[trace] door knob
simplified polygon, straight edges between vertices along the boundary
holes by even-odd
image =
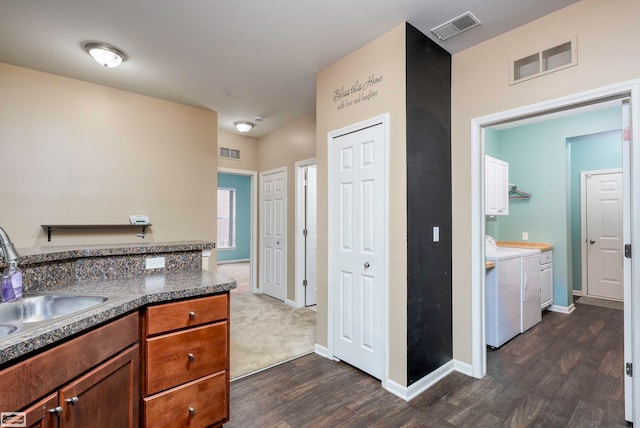
[[[588,242],[590,242],[590,244],[594,244],[596,241],[592,239]]]
[[[365,262],[364,264],[364,268],[367,269],[371,266],[370,265],[369,262]]]
[[[50,413],[54,415],[58,416],[63,413],[63,409],[61,406],[57,406],[57,407],[50,409],[46,410]]]
[[[68,399],[64,399],[64,402],[70,404],[71,406],[75,406],[78,404],[79,400],[80,399],[76,396],[73,397]]]

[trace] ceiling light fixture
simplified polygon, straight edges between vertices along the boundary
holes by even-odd
[[[87,42],[83,44],[84,50],[88,53],[101,65],[111,68],[116,67],[127,59],[127,55],[122,51],[112,46],[105,43],[95,42]]]
[[[254,123],[246,121],[237,121],[233,123],[237,130],[242,133],[246,133],[250,131],[255,125]]]

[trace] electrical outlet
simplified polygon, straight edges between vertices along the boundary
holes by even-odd
[[[528,233],[529,232],[522,232],[522,240],[524,241],[528,241],[529,238]]]
[[[439,242],[439,228],[438,226],[434,226],[433,229],[433,242]]]
[[[145,259],[145,269],[158,269],[165,268],[165,257],[150,257]]]

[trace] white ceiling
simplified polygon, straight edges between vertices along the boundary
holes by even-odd
[[[315,76],[319,70],[406,21],[431,37],[430,29],[470,10],[483,24],[442,43],[444,49],[454,53],[510,30],[573,3],[578,0],[276,0],[1,0],[0,5],[0,61],[70,77],[217,111],[220,129],[233,130],[232,123],[237,120],[251,120],[258,114],[265,119],[247,135],[258,137],[315,112]],[[117,69],[99,67],[82,49],[82,43],[89,40],[107,42],[125,51],[130,58]]]

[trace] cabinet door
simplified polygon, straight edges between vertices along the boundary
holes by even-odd
[[[59,418],[56,414],[49,411],[50,410],[54,410],[58,405],[58,393],[56,392],[34,404],[28,408],[23,410],[26,415],[26,427],[31,428],[55,428],[59,427]]]
[[[508,198],[509,188],[509,167],[507,162],[485,155],[485,215],[508,215],[509,211],[509,202]]]
[[[501,160],[496,160],[496,188],[497,210],[497,215],[509,215],[509,201],[508,197],[509,191],[509,167],[508,163]]]
[[[497,189],[497,159],[493,158],[489,156],[485,156],[485,215],[498,215],[498,201],[496,189]]]
[[[551,264],[542,267],[541,272],[541,309],[551,305],[553,302],[553,272],[552,265]]]
[[[138,427],[139,391],[139,346],[136,344],[105,362],[60,390],[60,404],[63,409],[61,416],[61,427],[66,428],[96,427],[109,428]]]

